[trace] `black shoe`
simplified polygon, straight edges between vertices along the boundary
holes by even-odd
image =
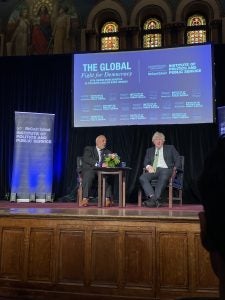
[[[151,207],[151,208],[155,207],[158,208],[163,206],[164,205],[160,202],[159,201],[159,200],[152,198],[152,199],[144,201],[142,204],[143,206],[147,207]]]
[[[156,205],[156,201],[152,199],[153,200],[147,200],[142,203],[142,206],[147,207],[152,207],[150,208],[157,207]]]
[[[168,206],[168,203],[165,198],[159,197],[159,199],[158,197],[156,201],[160,204],[159,205],[158,207],[164,207]]]
[[[155,200],[155,207],[157,207],[158,208],[163,206],[163,204],[157,200]]]

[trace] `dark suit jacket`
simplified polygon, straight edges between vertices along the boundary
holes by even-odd
[[[93,169],[96,165],[97,162],[99,162],[99,158],[97,148],[96,150],[96,146],[86,146],[84,150],[83,156],[82,167],[82,172],[84,172],[87,170]],[[108,155],[106,154],[112,153],[111,151],[105,148],[104,150],[103,148],[103,156]]]
[[[180,156],[178,152],[173,145],[163,145],[163,153],[164,159],[169,169],[170,168],[176,167],[178,170],[180,167]],[[155,146],[150,148],[149,147],[146,151],[146,154],[144,160],[144,167],[146,167],[148,165],[153,165],[154,158],[155,154]]]

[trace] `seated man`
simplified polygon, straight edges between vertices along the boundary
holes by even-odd
[[[106,143],[107,141],[105,136],[103,135],[99,135],[96,139],[96,146],[86,146],[84,150],[83,156],[82,171],[82,175],[83,181],[82,179],[83,198],[81,204],[81,206],[88,206],[88,202],[90,197],[91,190],[93,185],[93,183],[97,176],[97,172],[93,169],[97,166],[107,167],[106,166],[104,162],[104,156],[108,155],[108,154],[112,153],[111,151],[105,148],[106,147]],[[111,186],[108,181],[107,179],[106,182],[106,206],[111,206],[112,203],[110,199],[111,197]]]
[[[202,244],[209,253],[212,267],[219,280],[219,287],[220,299],[225,299],[225,216],[224,218],[225,210],[225,136],[221,136],[216,148],[210,154],[205,162],[203,171],[199,181],[200,198],[204,208],[204,211],[199,214],[200,219]]]
[[[162,204],[161,199],[162,194],[168,184],[169,179],[179,166],[180,163],[179,154],[173,145],[164,145],[165,139],[164,134],[159,132],[155,132],[152,138],[152,141],[154,145],[153,147],[147,149],[146,154],[144,160],[144,167],[147,171],[141,175],[139,179],[146,196],[148,199],[143,202],[143,206],[152,207],[158,207]],[[157,183],[154,190],[153,186],[151,185],[151,181],[157,178]]]

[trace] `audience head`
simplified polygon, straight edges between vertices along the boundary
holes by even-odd
[[[165,141],[165,135],[163,133],[159,132],[155,132],[152,137],[152,141],[156,148],[161,148]]]
[[[203,171],[199,180],[199,187],[201,199],[204,209],[204,211],[199,214],[200,219],[202,244],[210,254],[211,263],[214,271],[218,278],[220,283],[220,293],[221,299],[225,299],[225,136],[221,136],[218,141],[217,145],[207,158],[204,165]]]
[[[97,135],[96,142],[96,146],[100,149],[104,149],[106,146],[107,141],[105,136],[103,135],[99,135],[98,137]]]

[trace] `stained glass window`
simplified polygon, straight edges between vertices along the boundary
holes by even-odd
[[[118,25],[117,23],[113,21],[105,22],[101,29],[101,50],[103,51],[112,50],[119,50],[119,35],[118,37],[119,30]]]
[[[187,44],[205,43],[207,40],[207,35],[206,20],[204,16],[195,14],[195,15],[190,16],[187,21]]]
[[[158,19],[154,18],[148,18],[150,19],[146,20],[143,26],[143,48],[147,48],[160,47],[162,46],[162,38],[161,27],[161,23]]]

